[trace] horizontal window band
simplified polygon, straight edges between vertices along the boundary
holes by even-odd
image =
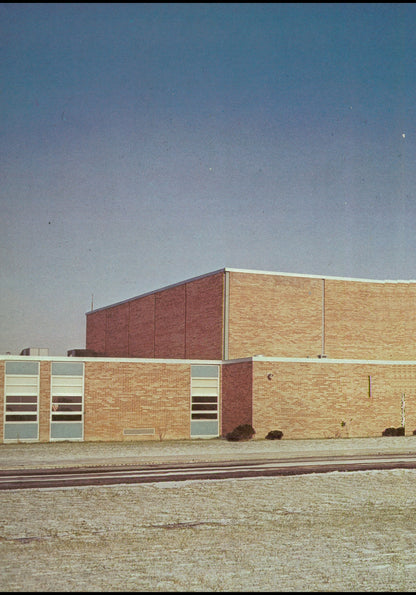
[[[5,421],[8,422],[37,422],[37,414],[31,415],[33,414],[8,414],[6,413]]]
[[[218,387],[218,380],[219,379],[216,378],[212,379],[192,379],[191,382],[191,386],[194,388],[198,388],[200,387],[205,388],[209,387],[216,388]]]
[[[65,404],[74,403],[82,403],[82,396],[58,396],[54,395],[52,398],[53,403],[67,403]]]
[[[39,379],[39,376],[6,376],[6,383],[8,387],[37,387]]]
[[[57,413],[53,413],[52,416],[52,421],[57,422],[79,421],[82,421],[82,414],[70,414],[66,413],[62,414]]]
[[[71,386],[73,387],[52,387],[51,393],[55,396],[62,396],[66,397],[77,396],[81,396],[83,395],[83,391],[82,387],[75,387]]]
[[[37,395],[10,395],[10,394],[6,396],[6,403],[37,403]]]
[[[218,388],[212,387],[191,387],[191,395],[194,396],[218,396],[219,393]]]
[[[18,404],[13,403],[9,404],[6,404],[6,412],[24,412],[37,411],[37,404],[20,403]]]
[[[216,411],[217,409],[217,405],[216,403],[212,404],[203,403],[199,404],[194,404],[193,402],[192,407],[192,411]]]
[[[191,419],[194,420],[209,420],[207,419],[213,420],[217,420],[217,413],[192,413],[191,415]]]
[[[192,402],[195,403],[217,403],[218,401],[218,397],[214,396],[192,396]]]

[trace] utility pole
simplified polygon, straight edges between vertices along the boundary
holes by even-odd
[[[401,424],[404,429],[405,427],[405,393],[402,393],[401,400]]]

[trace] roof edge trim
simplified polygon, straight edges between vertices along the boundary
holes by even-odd
[[[239,269],[226,267],[223,271],[230,272],[267,275],[276,276],[296,277],[319,279],[323,279],[347,281],[351,281],[373,283],[416,283],[416,280],[383,280],[360,278],[347,277],[323,275],[309,274],[296,273],[278,272],[259,270]]]
[[[359,278],[310,274],[298,273],[279,272],[260,270],[242,269],[236,268],[225,267],[197,276],[186,279],[182,281],[165,286],[116,302],[86,312],[87,315],[127,303],[137,299],[145,297],[207,277],[220,273],[230,272],[252,274],[301,278],[320,279],[326,279],[330,280],[388,284],[402,284],[416,283],[416,280],[383,280]]]

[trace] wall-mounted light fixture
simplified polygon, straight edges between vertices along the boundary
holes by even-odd
[[[268,380],[271,380],[273,377],[273,373],[269,373],[267,376]]]

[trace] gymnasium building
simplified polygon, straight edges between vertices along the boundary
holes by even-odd
[[[225,268],[86,313],[86,348],[70,350],[66,357],[50,356],[39,350],[23,350],[21,355],[0,355],[0,388],[4,415],[0,429],[2,442],[71,440],[112,441],[214,438],[225,434],[241,423],[250,423],[256,431],[255,439],[263,439],[270,430],[282,430],[285,439],[381,436],[384,428],[404,426],[407,435],[416,430],[416,281],[370,280]]]

